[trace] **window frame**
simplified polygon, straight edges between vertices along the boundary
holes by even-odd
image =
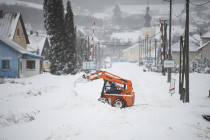
[[[2,60],[2,70],[10,70],[10,61],[8,60]],[[6,65],[5,64],[5,62],[7,62]],[[4,67],[5,65],[7,67]]]
[[[29,70],[35,70],[36,68],[36,61],[34,60],[26,60],[26,69]]]
[[[17,29],[17,37],[20,37],[20,29]]]

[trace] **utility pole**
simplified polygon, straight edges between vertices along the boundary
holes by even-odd
[[[91,60],[89,59],[90,51],[90,47],[89,36],[88,37],[88,45],[87,43],[88,47],[88,60]]]
[[[181,73],[182,69],[182,63],[181,65],[182,61],[182,57],[183,45],[183,38],[184,37],[180,36],[180,56],[179,60],[180,58],[179,65],[179,92],[180,96],[182,93],[182,89],[183,87],[182,86],[182,82],[181,78],[182,72]],[[180,99],[181,99],[181,98],[180,97]]]
[[[156,57],[156,51],[157,39],[155,39],[155,68],[157,66]]]
[[[144,55],[143,50],[143,43],[141,43],[141,63],[143,60],[143,53]]]
[[[185,102],[188,102],[189,104],[189,0],[186,0],[186,31],[185,38],[185,42],[186,46],[185,44],[186,50],[186,70],[185,68],[186,72],[186,87],[185,85],[186,89],[186,93]]]
[[[147,34],[147,38],[146,36],[147,40],[146,38],[147,44],[146,42],[147,50],[147,59],[148,57],[148,49],[149,51],[148,46],[148,36]]]
[[[168,54],[169,56],[169,60],[172,60],[171,51],[171,29],[172,15],[172,0],[170,0],[170,17],[169,21],[170,19],[169,24],[169,50]],[[171,68],[168,68],[168,82],[171,82]]]
[[[151,38],[150,40],[150,58],[151,56],[152,47],[151,42]]]
[[[146,38],[145,36],[145,41],[144,45],[145,49],[145,61],[146,59],[147,54],[146,56],[147,49],[146,46]]]
[[[164,63],[164,34],[163,30],[164,26],[161,19],[160,20],[160,25],[161,39],[161,57],[162,71],[162,75],[164,76],[165,75],[163,63]]]
[[[167,52],[166,54],[167,50],[166,52],[167,46],[167,24],[165,19],[164,22],[164,60],[166,60],[167,56]]]
[[[141,39],[139,35],[139,58],[137,59],[139,59],[138,63],[139,61],[139,67],[140,65],[140,44],[141,46],[140,41]]]
[[[100,43],[98,41],[98,67],[100,70],[101,66],[101,56],[100,51],[101,53]]]

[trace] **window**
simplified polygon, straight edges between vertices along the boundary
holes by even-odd
[[[20,35],[20,29],[17,29],[17,37],[21,36]]]
[[[35,60],[27,60],[27,63],[26,68],[29,69],[35,69]]]
[[[9,60],[2,60],[2,69],[7,70],[9,70]]]

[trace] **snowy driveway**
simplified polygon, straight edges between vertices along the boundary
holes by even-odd
[[[129,140],[178,140],[189,140],[210,139],[210,123],[200,117],[203,114],[210,114],[210,98],[207,97],[210,86],[210,75],[198,74],[190,74],[190,103],[183,104],[179,99],[178,90],[178,74],[172,76],[176,80],[176,93],[172,96],[168,93],[169,87],[166,76],[164,77],[159,73],[143,72],[141,68],[134,64],[124,63],[115,63],[112,68],[107,70],[112,73],[132,81],[134,90],[136,94],[135,105],[131,107],[123,109],[112,108],[108,104],[104,104],[97,101],[100,96],[103,84],[103,80],[98,80],[87,83],[78,83],[74,89],[74,81],[83,74],[72,76],[53,76],[49,74],[40,75],[35,77],[11,80],[7,80],[7,83],[0,85],[0,140],[83,140],[87,139],[96,140],[110,140],[114,139]]]

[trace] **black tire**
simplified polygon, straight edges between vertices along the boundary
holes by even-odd
[[[121,99],[116,99],[113,104],[113,107],[120,108],[124,108],[125,106],[125,102]]]

